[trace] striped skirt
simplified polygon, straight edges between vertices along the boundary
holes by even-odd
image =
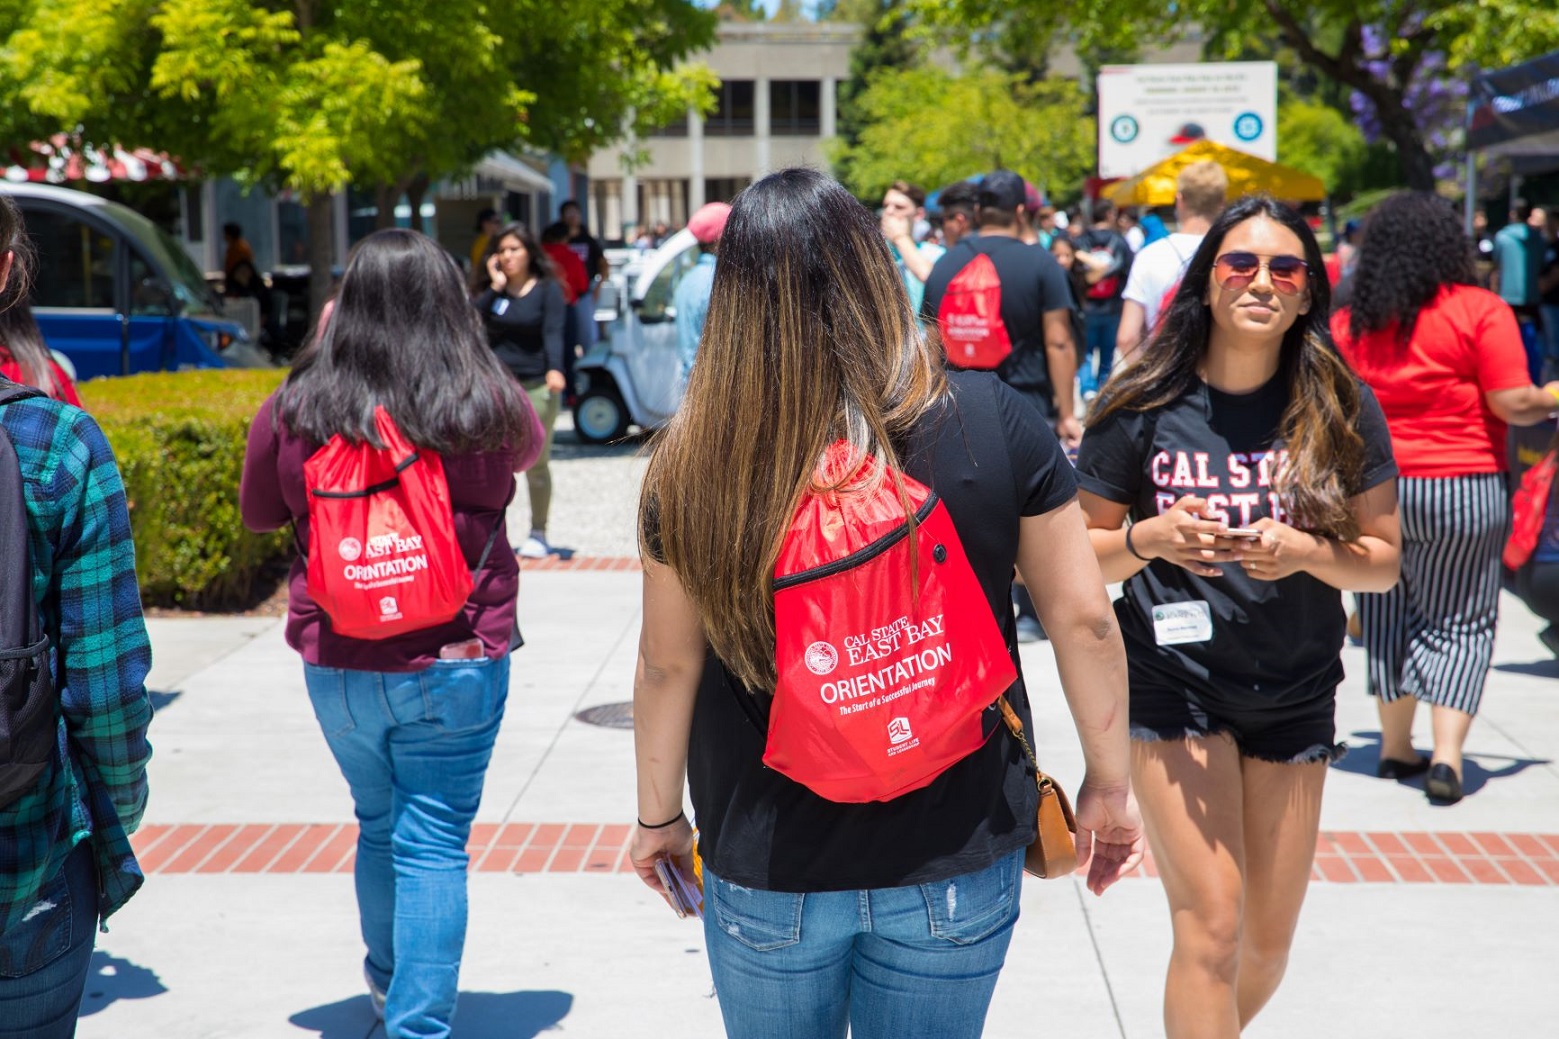
[[[1389,702],[1407,694],[1427,703],[1476,714],[1493,653],[1502,575],[1500,556],[1509,529],[1509,499],[1503,474],[1481,474],[1443,478],[1401,478],[1398,482],[1402,529],[1402,570],[1400,583],[1387,593],[1357,595],[1367,657],[1369,693]]]

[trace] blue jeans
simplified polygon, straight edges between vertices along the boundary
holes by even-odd
[[[802,894],[754,890],[727,883],[705,870],[705,931],[711,967],[729,1039],[843,1039],[848,1027],[852,1039],[901,1039],[921,1036],[939,1039],[978,1039],[1018,915],[1023,853],[1017,851],[985,869],[939,882],[904,887]]]
[[[496,660],[440,661],[417,673],[378,673],[305,665],[307,687],[318,720],[352,794],[360,830],[355,861],[355,878],[362,936],[367,948],[366,973],[386,994],[386,1033],[398,1039],[442,1039],[450,1034],[467,920],[467,842],[508,692],[509,657]]]
[[[93,951],[98,914],[97,872],[90,840],[78,843],[54,877],[42,886],[30,917],[0,936],[0,1039],[68,1039],[75,1035],[77,1016]]]
[[[1117,333],[1120,320],[1120,313],[1091,313],[1084,313],[1085,343],[1079,375],[1080,391],[1084,394],[1095,393],[1108,378],[1112,367]],[[1097,356],[1097,368],[1093,361]]]

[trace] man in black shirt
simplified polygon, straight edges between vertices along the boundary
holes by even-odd
[[[1001,285],[1000,315],[1011,340],[1012,352],[998,368],[997,375],[1028,399],[1051,423],[1065,446],[1076,446],[1083,432],[1074,412],[1073,382],[1076,372],[1076,350],[1071,331],[1070,292],[1065,273],[1045,249],[1023,243],[1019,238],[1025,206],[1025,181],[1012,171],[998,170],[986,176],[979,187],[979,236],[963,240],[936,262],[927,281],[921,317],[933,326],[950,281],[979,253],[989,256]]]
[[[558,216],[568,229],[567,244],[582,262],[591,281],[589,300],[581,297],[574,308],[578,323],[577,339],[587,348],[595,342],[594,301],[598,300],[601,284],[610,277],[610,266],[600,242],[584,228],[581,208],[577,201],[570,199],[561,203]]]
[[[979,236],[964,239],[937,261],[926,283],[921,316],[929,328],[934,326],[950,281],[978,255],[988,255],[1001,286],[1000,315],[1011,342],[1011,352],[996,370],[997,375],[1028,400],[1051,425],[1066,448],[1073,448],[1081,441],[1082,427],[1074,413],[1074,378],[1076,371],[1076,348],[1072,333],[1071,294],[1066,275],[1046,249],[1025,243],[1020,237],[1026,226],[1027,186],[1022,176],[1000,169],[982,179],[978,197]],[[1015,586],[1012,597],[1018,609],[1018,640],[1029,643],[1045,636],[1026,588]]]

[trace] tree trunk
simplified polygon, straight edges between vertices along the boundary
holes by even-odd
[[[406,195],[411,211],[411,227],[424,234],[428,233],[425,217],[422,212],[422,206],[430,185],[430,177],[425,173],[419,173],[411,181],[406,190]]]
[[[379,185],[374,189],[376,207],[375,230],[382,230],[396,226],[395,217],[395,207],[399,200],[400,194],[399,185]]]
[[[1412,115],[1400,101],[1397,105],[1390,107],[1376,104],[1383,134],[1395,147],[1401,172],[1408,188],[1415,191],[1433,192],[1436,186],[1433,159]]]
[[[331,273],[335,254],[334,193],[315,194],[307,203],[308,246],[310,270],[309,291],[311,328],[332,287]]]

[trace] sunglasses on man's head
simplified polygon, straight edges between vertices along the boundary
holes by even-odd
[[[1303,258],[1290,255],[1263,257],[1247,252],[1230,252],[1217,257],[1214,267],[1214,279],[1220,287],[1229,290],[1242,290],[1255,280],[1261,267],[1265,266],[1272,285],[1279,292],[1286,295],[1297,295],[1308,286],[1309,266]]]

